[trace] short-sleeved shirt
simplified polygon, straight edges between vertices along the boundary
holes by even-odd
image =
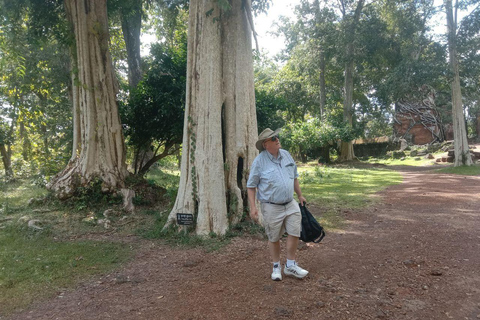
[[[250,169],[249,178],[247,182],[247,188],[257,188],[257,199],[264,204],[265,202],[280,204],[292,201],[294,190],[294,181],[298,176],[297,167],[291,155],[286,150],[280,149],[276,159],[268,151],[264,150],[255,158]]]

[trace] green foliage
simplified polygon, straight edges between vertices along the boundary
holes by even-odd
[[[272,3],[273,0],[252,0],[252,7],[253,13],[255,13],[257,15],[261,13],[266,13],[270,7]]]
[[[128,138],[129,144],[133,146],[136,159],[141,151],[151,149],[156,157],[158,151],[163,147],[163,154],[168,155],[177,150],[173,146],[182,142],[186,79],[186,42],[183,42],[182,46],[175,48],[158,44],[152,47],[152,52],[154,59],[144,79],[131,93],[127,104],[121,106],[121,117],[126,126],[125,134]]]
[[[328,120],[321,121],[317,118],[307,118],[306,121],[294,123],[291,122],[286,125],[282,131],[281,136],[282,147],[288,150],[299,158],[304,162],[306,162],[308,157],[316,157],[319,148],[336,144],[337,140],[350,141],[356,138],[359,135],[350,126],[342,122],[335,122],[337,121],[328,122]]]
[[[460,62],[460,74],[462,77],[462,100],[466,112],[467,128],[470,137],[476,137],[478,141],[480,138],[480,132],[477,132],[477,124],[479,120],[477,119],[480,114],[480,104],[478,103],[480,96],[479,92],[480,82],[480,53],[478,50],[480,43],[479,33],[480,35],[480,10],[473,10],[469,15],[462,20],[460,27],[458,31],[457,44]]]
[[[96,178],[91,180],[87,185],[77,187],[73,196],[64,201],[63,206],[69,206],[78,211],[92,210],[99,213],[99,214],[109,206],[117,204],[121,204],[122,200],[121,195],[102,191],[103,182],[100,178]]]
[[[15,165],[16,174],[22,176],[34,174],[45,177],[52,174],[65,164],[66,154],[70,153],[71,144],[67,143],[71,138],[71,112],[68,97],[68,85],[70,81],[68,49],[68,30],[64,17],[61,1],[52,1],[26,0],[15,2],[8,1],[0,3],[1,13],[0,30],[0,102],[3,106],[0,110],[0,140],[12,147],[12,161]]]
[[[283,119],[282,112],[285,108],[285,104],[284,100],[280,98],[276,95],[268,91],[257,89],[255,91],[256,104],[257,122],[258,132],[260,132],[266,128],[271,128],[272,130],[283,127],[286,121]]]

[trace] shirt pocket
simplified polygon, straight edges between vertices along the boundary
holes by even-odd
[[[295,177],[295,164],[293,163],[288,163],[285,168],[286,168],[287,173],[289,178],[292,179],[296,178]]]
[[[276,174],[275,169],[269,169],[264,172],[264,177],[266,182],[270,185],[275,185],[276,178]]]

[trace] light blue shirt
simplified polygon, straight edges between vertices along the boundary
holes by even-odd
[[[298,176],[297,167],[291,155],[286,150],[280,149],[278,157],[274,158],[268,151],[264,150],[255,158],[250,169],[249,178],[247,182],[247,188],[257,188],[257,198],[261,203],[268,202],[280,204],[288,202],[293,200],[294,186],[294,181]]]

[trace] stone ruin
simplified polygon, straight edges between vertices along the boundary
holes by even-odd
[[[394,131],[394,135],[397,140],[404,139],[411,145],[423,145],[437,142],[441,142],[445,140],[445,134],[441,119],[435,105],[435,91],[427,86],[423,86],[419,89],[421,98],[412,97],[403,99],[395,103],[394,123],[393,127]]]

